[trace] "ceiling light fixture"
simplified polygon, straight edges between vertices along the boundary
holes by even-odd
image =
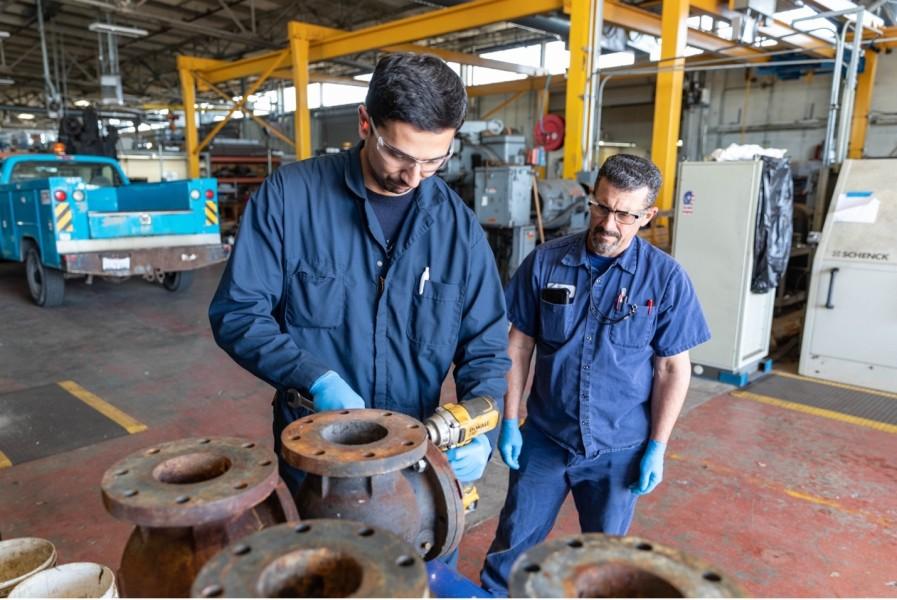
[[[87,107],[91,105],[91,102],[88,100],[82,99],[74,102],[75,106],[82,107]]]
[[[98,22],[94,22],[87,27],[91,31],[99,33],[105,33],[135,38],[147,36],[149,32],[147,30],[134,27],[130,27],[108,23]]]
[[[32,120],[36,117],[33,114],[29,113],[20,113],[17,115],[19,119],[24,120]]]
[[[4,77],[0,77],[0,86],[14,85],[15,84],[15,80],[10,78]]]

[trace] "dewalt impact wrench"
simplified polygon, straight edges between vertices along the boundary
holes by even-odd
[[[431,442],[444,452],[468,444],[478,435],[487,433],[499,425],[500,413],[494,400],[484,396],[457,403],[451,403],[439,406],[431,417],[424,422]],[[474,483],[465,483],[463,487],[463,503],[466,513],[475,510],[479,497]]]

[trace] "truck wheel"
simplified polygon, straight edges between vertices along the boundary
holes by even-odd
[[[32,245],[26,252],[26,275],[29,291],[33,300],[38,306],[49,307],[61,305],[63,301],[65,281],[63,273],[59,270],[47,267],[42,263],[39,251]]]
[[[170,272],[165,274],[162,284],[164,288],[172,292],[177,292],[186,290],[192,283],[194,275],[192,271],[178,271],[176,272]]]

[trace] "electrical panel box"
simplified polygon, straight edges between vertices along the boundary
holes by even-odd
[[[509,262],[509,276],[513,276],[514,273],[523,261],[535,248],[535,242],[536,236],[535,227],[533,225],[514,228],[512,238],[512,247],[511,256]]]
[[[505,164],[524,165],[526,156],[526,139],[524,135],[514,134],[507,134],[503,135],[481,136],[480,147],[487,149],[487,154],[483,157],[489,160],[499,160]]]
[[[813,262],[799,366],[799,374],[897,393],[897,303],[897,189],[894,185],[894,175],[897,171],[897,160],[885,159],[848,160],[843,163]]]
[[[502,166],[500,167],[478,167],[475,171],[474,209],[479,221],[483,225],[497,227],[516,227],[531,224],[532,189],[534,173],[529,166]]]
[[[768,353],[774,304],[774,290],[761,294],[752,293],[750,287],[753,269],[753,251],[763,165],[761,160],[722,162],[685,162],[681,164],[677,195],[672,253],[685,269],[693,283],[711,332],[711,340],[693,349],[690,354],[693,364],[735,373],[744,372],[764,358]]]

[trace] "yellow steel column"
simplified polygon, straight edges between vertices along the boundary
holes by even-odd
[[[570,60],[567,77],[565,119],[564,156],[564,178],[573,179],[582,167],[583,153],[583,134],[585,114],[585,92],[592,66],[591,62],[590,31],[592,0],[571,0],[570,13],[570,31],[569,38]]]
[[[862,158],[868,126],[868,119],[872,101],[877,65],[878,53],[871,48],[866,50],[864,55],[865,61],[864,72],[858,76],[849,146],[848,158],[855,159]]]
[[[682,90],[685,60],[681,58],[684,54],[687,36],[687,20],[689,12],[689,0],[664,0],[662,11],[661,62],[657,64],[660,71],[657,76],[652,141],[652,159],[659,168],[663,177],[663,184],[658,199],[658,204],[661,210],[668,210],[673,207],[676,181],[677,151],[680,127]]]
[[[305,38],[300,24],[296,22],[290,22],[288,26],[296,100],[296,107],[294,119],[294,143],[297,161],[312,157],[310,117],[308,106],[308,95],[309,74],[308,70],[309,62],[309,41]]]
[[[185,123],[185,137],[188,166],[188,177],[193,178],[199,177],[199,165],[198,136],[195,107],[195,78],[186,60],[179,56],[178,65],[182,94]]]

